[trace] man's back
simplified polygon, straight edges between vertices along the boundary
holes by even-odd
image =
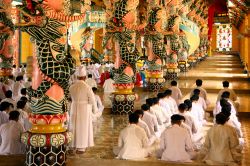
[[[141,159],[145,157],[146,157],[146,153],[145,148],[147,147],[148,143],[148,139],[144,130],[140,127],[135,124],[130,124],[130,125],[123,129],[120,134],[118,142],[118,147],[121,148],[121,149],[118,155],[118,158],[125,159]]]
[[[177,105],[179,104],[182,97],[182,94],[180,90],[177,86],[172,86],[168,89],[172,90],[172,94],[171,97],[176,101]]]
[[[163,153],[161,159],[167,161],[172,161],[187,162],[191,161],[190,158],[189,153],[188,155],[187,151],[192,151],[192,142],[188,132],[185,128],[180,127],[180,126],[175,124],[175,125],[168,127],[163,133],[161,137],[161,141],[160,146],[163,151]]]
[[[104,89],[104,93],[111,93],[115,91],[114,85],[113,84],[115,83],[114,80],[113,81],[110,77],[109,79],[105,80],[103,87]]]
[[[230,98],[229,96],[230,100],[235,101],[237,100],[237,96],[235,92],[234,91],[234,90],[227,88],[223,88],[225,89],[221,89],[218,94],[217,98],[217,102],[220,101],[221,97],[222,93],[223,95],[223,92],[227,91],[230,92]]]
[[[18,122],[12,120],[0,126],[0,134],[2,138],[2,143],[0,147],[0,154],[6,155],[9,154],[20,154],[24,153],[24,145],[21,143],[20,138],[21,140],[21,135],[24,131],[24,130],[21,124]]]
[[[85,81],[85,83],[91,87],[91,88],[96,87],[97,87],[97,85],[96,81],[92,78],[87,78]]]
[[[144,115],[142,119],[148,126],[149,130],[150,130],[150,134],[153,135],[154,135],[155,130],[157,127],[157,121],[156,117],[147,111],[144,111]]]
[[[201,153],[207,155],[205,159],[217,162],[234,162],[237,157],[237,153],[236,151],[237,147],[239,144],[239,142],[235,129],[228,125],[216,125],[211,128],[210,129],[207,134],[203,149],[202,148]]]
[[[84,102],[82,101],[88,102],[89,93],[91,90],[89,86],[83,81],[77,80],[79,81],[77,81],[71,86],[69,90],[71,95],[72,101],[75,102]]]

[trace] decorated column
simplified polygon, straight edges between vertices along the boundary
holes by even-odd
[[[135,81],[136,67],[136,63],[139,58],[139,52],[137,49],[136,42],[137,38],[136,31],[141,29],[146,25],[138,25],[137,20],[137,11],[136,9],[139,3],[139,0],[120,0],[115,2],[106,0],[104,2],[106,7],[107,13],[107,22],[104,39],[105,43],[112,42],[114,43],[115,57],[115,64],[113,70],[110,72],[113,76],[115,83],[116,92],[113,93],[112,113],[117,114],[124,114],[131,113],[134,108],[134,103],[136,96],[133,90]]]
[[[4,0],[4,1],[0,3],[0,77],[3,77],[8,76],[12,74],[13,56],[13,48],[12,39],[14,32],[14,26],[12,22],[11,18],[9,14],[11,13],[11,8],[9,2],[6,0]]]
[[[30,99],[32,113],[29,114],[29,119],[32,124],[32,126],[30,130],[23,134],[21,139],[24,144],[26,144],[26,165],[65,165],[66,155],[66,149],[67,145],[72,139],[71,134],[67,130],[64,124],[67,120],[67,100],[69,92],[69,79],[75,70],[75,61],[69,53],[67,42],[67,29],[66,24],[72,21],[81,20],[85,19],[83,15],[77,16],[68,16],[69,10],[69,1],[60,0],[54,1],[32,1],[23,1],[23,5],[17,7],[21,14],[21,22],[15,25],[22,31],[26,32],[30,35],[36,46],[36,51],[33,57],[33,73],[32,88],[27,89]],[[84,4],[85,5],[89,5],[90,3]]]

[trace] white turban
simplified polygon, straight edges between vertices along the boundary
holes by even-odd
[[[79,66],[76,70],[76,75],[79,77],[83,77],[87,75],[86,67],[84,66]]]

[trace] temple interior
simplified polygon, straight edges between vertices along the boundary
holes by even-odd
[[[78,166],[82,165],[89,166],[164,166],[189,166],[209,165],[250,166],[250,31],[250,0],[0,0],[0,135],[0,166],[48,166],[57,165]],[[191,135],[193,150],[197,155],[188,161],[164,159],[164,152],[159,156],[159,151],[162,147],[162,141],[164,134],[178,122],[186,124],[184,115],[180,114],[180,105],[184,103],[186,112],[188,107],[184,101],[190,98],[191,103],[197,100],[201,97],[205,104],[198,107],[202,112],[202,123],[197,132],[201,135],[198,141],[194,142],[192,136],[184,126],[185,132]],[[116,154],[115,148],[120,146],[121,133],[134,123],[129,117],[137,117],[137,126],[146,113],[141,106],[146,103],[158,123],[158,131],[154,130],[152,135],[147,137],[148,141],[153,140],[150,144],[150,152],[141,159],[136,159],[121,157],[121,151]],[[229,126],[235,134],[239,130],[241,134],[236,135],[239,148],[237,152],[239,160],[232,155],[232,161],[216,161],[212,165],[210,160],[198,158],[208,140],[212,129],[219,125],[224,126]],[[166,113],[172,109],[172,105],[168,105],[168,111],[161,103],[161,95],[166,95],[173,86],[173,80],[177,85],[182,95],[176,100],[172,98],[176,106],[174,112]],[[217,115],[222,115],[229,108],[222,106],[223,101],[230,104],[229,115],[223,125],[217,121]],[[14,138],[15,129],[6,125],[13,125],[10,121],[14,121],[23,128],[19,135]],[[197,80],[202,80],[202,89],[206,89],[206,96],[202,97],[202,90],[197,94],[193,94],[201,85],[197,85]],[[240,124],[238,128],[227,123],[233,115]],[[229,97],[223,97],[222,89],[229,89]],[[216,137],[219,141],[226,134],[216,133]],[[155,102],[159,104],[160,110],[153,110]],[[82,139],[87,146],[78,147]],[[177,114],[185,120],[174,120]],[[136,112],[141,110],[145,113],[140,117]],[[232,95],[234,90],[237,99],[231,99]],[[14,152],[20,146],[23,152]],[[99,96],[101,107],[97,100],[95,96]],[[232,146],[230,140],[225,146]],[[124,136],[123,147],[127,143]],[[224,86],[224,82],[228,82],[229,86]],[[159,122],[160,117],[166,121]]]

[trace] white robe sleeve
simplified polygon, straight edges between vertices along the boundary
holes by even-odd
[[[89,104],[91,104],[93,109],[93,113],[96,114],[98,112],[97,103],[95,99],[95,97],[93,91],[89,88],[88,87],[88,92],[87,92],[89,100]]]

